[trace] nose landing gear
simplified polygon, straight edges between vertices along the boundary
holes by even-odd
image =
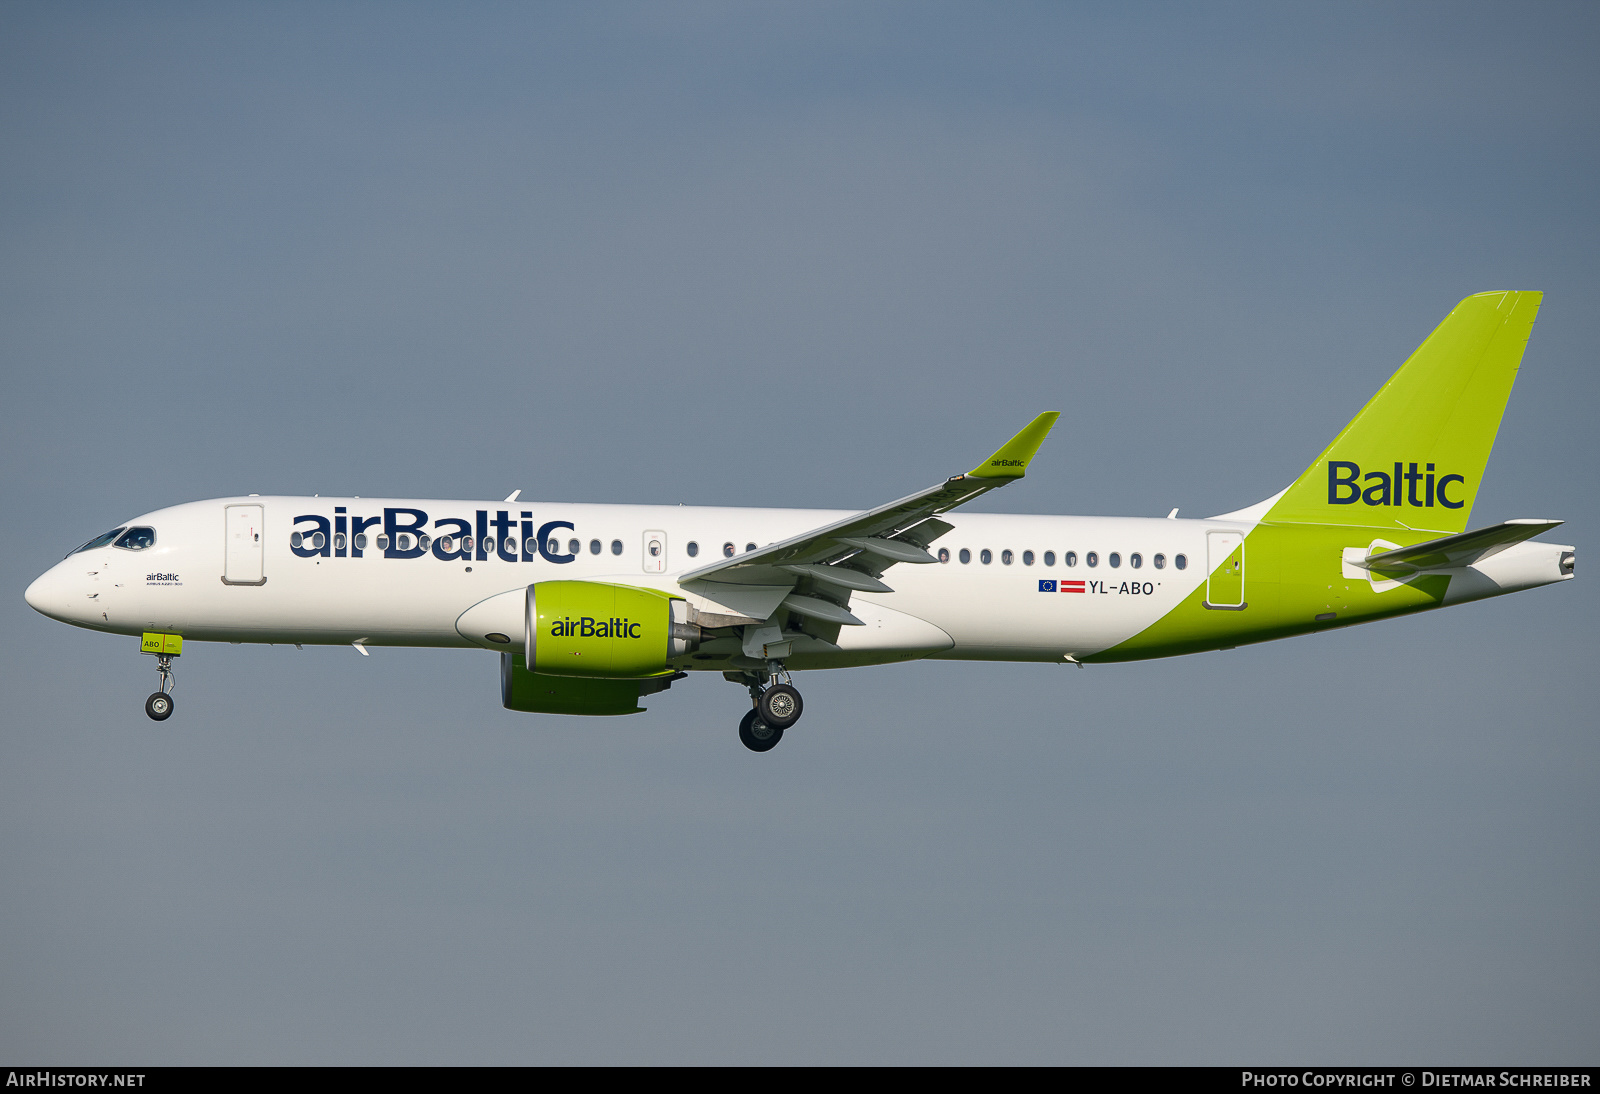
[[[798,721],[803,711],[803,703],[800,693],[788,681],[789,677],[779,662],[771,662],[767,673],[728,674],[729,679],[747,684],[753,707],[740,721],[739,734],[741,742],[752,751],[765,752],[776,746],[782,738],[784,731]],[[784,682],[777,682],[780,674]]]
[[[156,721],[163,721],[172,715],[174,705],[171,693],[174,686],[173,659],[182,653],[182,639],[179,635],[145,632],[141,641],[141,653],[155,656],[160,677],[160,685],[157,692],[151,694],[146,700],[145,711],[148,717]]]
[[[172,715],[174,705],[170,691],[175,686],[171,655],[161,654],[157,660],[161,681],[159,689],[148,697],[145,704],[145,712],[152,720],[163,721]]]

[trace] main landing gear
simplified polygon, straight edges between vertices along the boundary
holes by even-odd
[[[744,673],[736,679],[748,686],[753,706],[740,722],[739,733],[741,742],[752,751],[765,752],[776,746],[782,738],[784,731],[798,721],[803,711],[803,703],[800,693],[788,681],[788,674],[774,661],[768,674]],[[781,674],[784,682],[776,682]]]
[[[145,712],[152,720],[163,721],[170,717],[174,708],[173,700],[170,693],[174,686],[174,675],[172,669],[172,656],[163,654],[157,657],[158,670],[160,677],[160,686],[157,692],[151,694],[147,699],[145,705]]]

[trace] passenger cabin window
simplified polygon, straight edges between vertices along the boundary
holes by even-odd
[[[590,540],[589,548],[591,555],[599,555],[602,551],[602,546],[601,541],[597,539]]]
[[[1158,553],[1152,559],[1153,564],[1156,569],[1165,569],[1166,559],[1164,554]]]
[[[311,538],[311,544],[314,549],[321,550],[326,544],[326,539],[323,532],[317,531]]]
[[[1112,552],[1108,557],[1108,563],[1111,568],[1119,568],[1122,561],[1121,555],[1116,552]]]
[[[1085,560],[1088,567],[1097,567],[1099,559],[1097,552],[1091,551],[1086,553]]]
[[[938,552],[937,556],[940,563],[943,564],[947,564],[950,560],[950,553],[948,548],[941,548]]]
[[[581,544],[579,540],[575,539],[571,539],[568,543],[568,554],[576,555],[581,552]]]
[[[376,543],[378,549],[387,550],[390,544],[389,538],[387,534],[379,534]]]
[[[699,549],[697,541],[689,541],[685,548],[688,556],[692,558],[697,557]]]
[[[735,553],[735,545],[731,542],[725,542],[722,549],[724,557],[733,557]]]
[[[453,537],[448,535],[439,537],[437,541],[438,549],[442,552],[447,554],[452,552],[454,545]],[[342,534],[335,534],[335,549],[342,548]]]
[[[1076,552],[1072,551],[1066,551],[1063,556],[1063,564],[1068,567],[1075,567],[1077,563],[1078,559]]]
[[[485,553],[493,553],[496,548],[496,543],[494,537],[491,536],[482,538],[482,548]],[[380,537],[380,547],[386,545],[381,542],[383,537]]]
[[[1143,560],[1141,554],[1137,553],[1133,553],[1129,557],[1130,566],[1135,569],[1141,568]]]
[[[105,546],[111,543],[126,530],[126,526],[122,526],[94,538],[75,549],[68,554],[75,554]]]
[[[410,550],[412,545],[410,535],[405,533],[398,533],[396,544],[398,550]],[[315,535],[312,540],[315,541]]]
[[[960,563],[965,564],[969,564],[971,560],[971,553],[969,549],[964,548],[960,550],[958,555]]]
[[[1054,566],[1056,559],[1054,552],[1050,551],[1046,551],[1043,555],[1043,564],[1048,567]]]
[[[1187,563],[1186,555],[1179,554],[1174,557],[1174,564],[1177,570],[1182,570],[1186,569]]]
[[[622,541],[619,539],[614,539],[611,544],[611,553],[616,556],[620,556],[624,549]]]
[[[1003,565],[1011,565],[1014,560],[1014,553],[1009,549],[1004,549],[1001,554],[1001,560]]]
[[[363,533],[357,534],[354,538],[354,545],[357,550],[364,550],[368,545],[368,537]]]
[[[980,551],[980,560],[982,564],[987,565],[991,563],[993,558],[992,552],[986,548]]]
[[[1022,559],[1024,565],[1029,566],[1033,565],[1035,560],[1034,552],[1028,550],[1023,552]]]
[[[752,552],[756,550],[757,546],[754,542],[750,542],[746,544],[745,549],[746,552]]]
[[[135,551],[150,548],[155,542],[155,532],[152,528],[144,527],[132,527],[114,542],[117,547]]]

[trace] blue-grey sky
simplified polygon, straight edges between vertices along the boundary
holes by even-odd
[[[307,4],[13,4],[0,9],[0,482],[10,549],[0,555],[0,619],[10,640],[0,688],[0,1057],[33,1062],[1595,1063],[1600,1023],[1600,751],[1591,548],[1600,542],[1596,382],[1600,19],[1593,5]],[[72,630],[29,611],[21,590],[76,543],[137,513],[186,500],[248,491],[868,507],[968,467],[1042,408],[1065,413],[1025,481],[982,503],[1005,511],[1201,515],[1251,504],[1288,483],[1461,296],[1498,287],[1547,292],[1474,519],[1557,516],[1580,551],[1577,582],[1388,624],[1179,660],[1087,668],[937,663],[801,676],[808,716],[772,754],[748,754],[734,737],[744,695],[718,678],[685,680],[636,718],[586,721],[502,711],[492,656],[467,652],[190,646],[179,664],[178,714],[158,726],[141,713],[155,674],[132,640]]]

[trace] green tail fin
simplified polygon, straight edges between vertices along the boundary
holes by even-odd
[[[1407,528],[1457,532],[1465,529],[1542,296],[1539,291],[1479,293],[1462,301],[1310,466],[1272,506],[1264,518],[1269,521]]]

